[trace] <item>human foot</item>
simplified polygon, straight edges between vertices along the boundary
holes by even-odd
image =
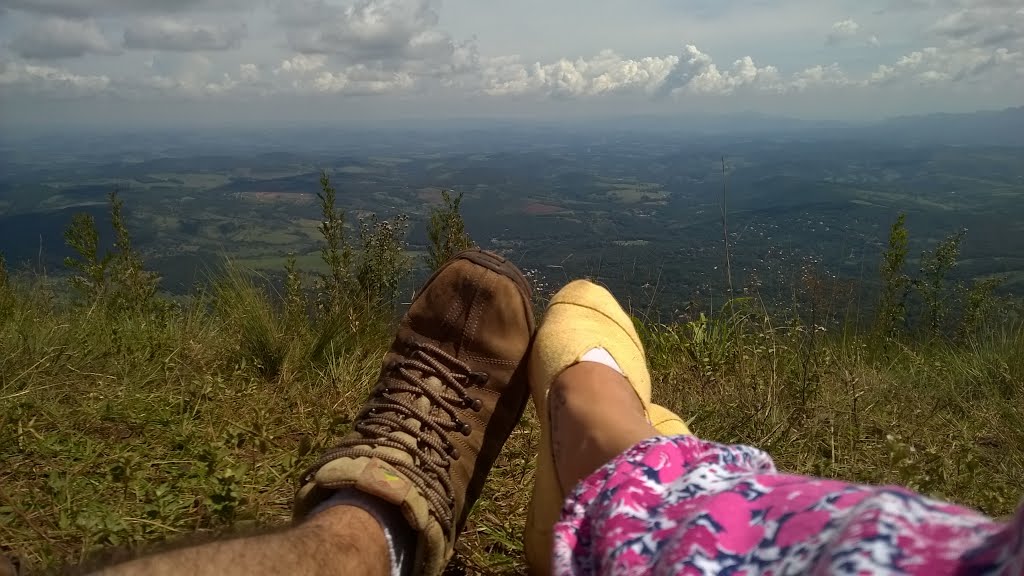
[[[439,574],[450,559],[457,538],[499,452],[519,420],[528,397],[525,368],[520,368],[535,328],[527,281],[516,267],[500,256],[477,249],[460,254],[441,268],[422,288],[400,325],[396,339],[385,359],[380,379],[356,421],[352,432],[318,461],[303,478],[303,485],[296,498],[295,517],[301,519],[339,488],[354,488],[399,506],[418,537],[416,564],[421,574]]]
[[[655,434],[684,434],[689,432],[681,419],[662,407],[651,404],[651,385],[642,344],[629,316],[607,290],[587,281],[576,281],[563,288],[553,299],[537,334],[529,362],[530,388],[541,425],[541,444],[537,460],[534,488],[528,514],[525,538],[526,559],[532,574],[548,574],[551,566],[552,530],[559,517],[565,495],[579,479],[636,442]],[[556,418],[564,427],[558,439],[570,442],[573,446],[561,448],[577,452],[556,455],[552,444],[556,439],[551,426]],[[590,357],[611,358],[611,366],[593,363]],[[560,414],[552,414],[551,403],[558,401]],[[665,430],[650,427],[652,419],[663,425]]]

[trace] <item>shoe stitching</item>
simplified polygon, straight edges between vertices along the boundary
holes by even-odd
[[[469,345],[476,342],[476,337],[483,311],[486,306],[471,306],[467,326],[466,337],[463,342],[468,346],[463,346],[461,349],[469,348]],[[489,293],[494,294],[493,288],[499,276],[494,273],[488,273],[485,270],[482,285],[474,296],[474,304],[477,296],[482,293]],[[495,305],[494,301],[486,304]]]
[[[520,363],[517,361],[491,358],[470,354],[464,354],[463,356],[465,359],[488,364],[512,367],[516,367]]]
[[[629,338],[632,343],[642,352],[643,346],[641,342],[630,333],[621,322],[602,311],[589,306],[585,306],[571,301],[559,301],[550,305],[549,311],[556,306],[563,305],[575,306],[593,312],[602,316],[610,321]],[[630,326],[632,327],[632,321],[627,314],[626,316]]]

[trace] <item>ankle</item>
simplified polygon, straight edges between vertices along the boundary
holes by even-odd
[[[593,420],[597,423],[604,418],[630,418],[635,416],[645,418],[644,407],[629,381],[622,373],[604,364],[587,361],[583,361],[569,367],[556,377],[550,388],[550,396],[563,399],[562,408],[574,412],[575,417]]]
[[[325,555],[320,559],[327,565],[344,565],[356,569],[356,573],[375,574],[381,576],[390,576],[391,572],[389,562],[389,546],[383,527],[377,519],[366,510],[355,506],[339,505],[322,511],[312,516],[296,528],[304,534],[303,539],[325,543],[317,548]]]
[[[657,435],[657,431],[647,421],[643,405],[627,379],[608,366],[589,362],[583,362],[570,367],[557,377],[550,387],[548,408],[554,463],[563,493],[569,492],[577,483],[625,450],[642,440]]]

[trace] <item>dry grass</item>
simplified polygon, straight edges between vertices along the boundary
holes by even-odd
[[[323,355],[307,354],[316,337],[293,330],[256,286],[237,282],[182,309],[131,316],[57,302],[39,285],[0,290],[0,503],[0,540],[6,553],[41,571],[80,563],[111,547],[132,548],[197,532],[209,535],[287,523],[297,473],[319,452],[347,430],[376,374],[388,337],[379,329],[330,340]],[[866,482],[902,484],[1000,516],[1011,513],[1018,501],[1024,468],[1024,340],[1021,330],[994,331],[966,345],[875,345],[868,341],[774,326],[765,319],[747,316],[724,323],[645,327],[658,401],[686,415],[698,435],[719,441],[748,443],[768,450],[783,470]],[[539,433],[530,410],[503,453],[461,539],[452,572],[521,573],[522,534]]]

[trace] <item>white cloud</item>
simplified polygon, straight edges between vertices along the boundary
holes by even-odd
[[[327,62],[327,56],[320,54],[311,55],[303,54],[298,54],[291,58],[284,60],[275,70],[275,74],[288,73],[292,73],[303,74],[323,68]]]
[[[857,22],[851,19],[847,19],[841,21],[835,22],[826,38],[826,44],[831,45],[836,45],[853,38],[859,34],[860,26]]]
[[[894,65],[880,65],[863,84],[868,85],[882,85],[903,82],[927,83],[968,81],[997,69],[1004,68],[1011,74],[1020,75],[1020,70],[1015,71],[1014,67],[1024,61],[1024,52],[1000,48],[989,50],[981,48],[973,48],[962,50],[945,50],[935,47],[929,47],[903,56]]]
[[[243,82],[252,83],[260,80],[262,76],[262,72],[257,64],[249,63],[239,65],[239,77]]]
[[[730,94],[738,89],[749,87],[778,91],[782,89],[778,69],[773,66],[758,67],[749,55],[734,62],[732,68],[724,71],[719,69],[710,56],[702,52],[694,45],[687,45],[674,77],[678,84],[671,88],[672,94],[677,96],[684,93],[711,94]]]
[[[928,71],[930,67],[937,65],[941,58],[939,49],[935,47],[930,47],[922,50],[913,52],[902,57],[893,65],[881,64],[871,76],[866,80],[866,84],[885,84],[900,80],[913,79],[921,74],[922,70]]]
[[[379,94],[412,90],[417,84],[417,78],[409,71],[398,71],[380,66],[370,66],[362,64],[344,66],[332,66],[327,55],[321,54],[297,54],[292,57],[284,60],[274,69],[274,76],[279,78],[278,89],[296,92],[340,94],[354,95]]]
[[[14,53],[24,58],[45,60],[75,58],[88,54],[115,54],[117,50],[104,35],[93,20],[71,20],[54,17],[49,17],[34,22],[27,28],[20,31],[9,46]]]
[[[229,20],[219,11],[243,0],[0,0],[0,10],[7,9],[0,31],[13,38],[5,48],[19,58],[4,65],[3,85],[59,95],[107,92],[128,98],[217,98],[242,102],[257,95],[287,98],[301,94],[370,95],[414,92],[426,102],[520,98],[521,105],[543,107],[543,99],[589,102],[629,102],[661,110],[691,102],[735,103],[754,110],[760,100],[775,102],[817,98],[818,103],[854,98],[877,98],[884,107],[887,91],[927,84],[932,95],[974,86],[978,93],[1019,93],[1024,85],[1024,11],[1019,0],[893,0],[904,11],[892,19],[847,3],[839,13],[835,6],[801,0],[808,20],[791,40],[772,35],[770,46],[751,24],[731,37],[680,43],[675,35],[647,44],[635,37],[611,35],[591,50],[573,48],[574,29],[567,28],[558,43],[537,48],[530,33],[540,1],[529,0],[522,21],[507,24],[530,57],[509,55],[508,44],[498,49],[472,27],[439,17],[439,0],[281,0],[275,13],[262,2],[246,4],[253,12],[242,27],[236,11]],[[66,62],[66,68],[38,66],[40,59],[71,58],[95,54],[119,54],[116,58],[80,58]],[[904,56],[894,58],[882,49],[855,53],[854,46],[879,46],[882,37],[887,47],[906,46]],[[599,18],[566,8],[551,17],[558,22]],[[822,40],[840,47],[826,61],[817,61]],[[124,35],[115,47],[103,33]],[[767,28],[783,26],[775,21],[760,23]],[[599,49],[603,44],[632,50]],[[505,10],[505,18],[515,18],[515,10]],[[711,57],[729,52],[728,60]],[[595,13],[610,8],[593,5]]]
[[[78,96],[92,94],[104,91],[112,84],[109,77],[101,75],[82,75],[73,73],[61,68],[35,65],[23,62],[5,61],[0,61],[0,86],[5,86],[33,93],[41,93],[51,96]]]
[[[615,92],[634,90],[652,95],[663,83],[678,63],[679,59],[675,56],[659,57],[648,57],[636,60],[624,58],[609,50],[589,59],[561,60],[548,64],[534,63],[528,66],[515,57],[494,59],[486,62],[482,75],[483,92],[492,95],[514,95],[532,93],[558,97],[591,96]]]
[[[439,17],[428,0],[359,0],[343,5],[329,4],[321,0],[306,0],[301,2],[281,4],[278,13],[279,22],[286,27],[289,46],[295,51],[304,54],[324,54],[343,64],[385,68],[400,74],[425,75],[463,72],[475,68],[480,61],[474,39],[457,41],[438,27]]]
[[[135,22],[124,31],[124,48],[131,49],[190,52],[195,51],[219,51],[238,48],[246,33],[246,25],[221,26],[202,24],[167,18],[157,18]]]
[[[196,53],[173,55],[164,62],[154,62],[152,68],[156,73],[133,82],[118,85],[116,89],[143,97],[159,94],[161,96],[175,96],[195,99],[244,96],[250,93],[265,93],[267,86],[263,81],[263,75],[258,65],[250,63],[239,65],[235,74],[216,71],[214,63],[207,56]]]
[[[290,3],[283,6],[282,22],[294,28],[288,35],[290,46],[298,52],[345,55],[354,59],[383,60],[416,57],[421,50],[430,51],[450,43],[449,35],[437,30],[438,16],[424,0],[359,0],[344,6],[329,5],[321,1]]]
[[[324,71],[319,73],[312,82],[311,86],[317,92],[335,94],[359,95],[392,93],[406,91],[412,88],[415,82],[412,76],[407,73],[398,73],[369,68],[362,65],[356,65],[341,71]]]
[[[869,33],[863,26],[853,19],[845,19],[833,23],[828,33],[825,38],[825,45],[834,47],[839,46],[857,45],[872,48],[879,47],[881,43],[877,35]]]
[[[789,90],[800,92],[819,87],[838,87],[850,85],[851,81],[843,71],[837,62],[827,66],[818,65],[804,70],[795,74],[787,86]]]
[[[961,10],[946,15],[932,26],[932,30],[939,35],[954,38],[958,38],[975,34],[985,27],[984,19],[976,12],[972,10]]]
[[[482,84],[484,93],[495,96],[523,95],[527,94],[548,97],[594,97],[613,92],[632,92],[652,97],[668,95],[683,99],[688,95],[729,95],[742,90],[775,93],[799,92],[817,88],[850,85],[850,81],[837,64],[809,68],[786,78],[775,66],[758,66],[750,56],[738,59],[728,69],[720,69],[709,55],[692,45],[687,45],[681,56],[649,57],[636,60],[623,58],[608,50],[591,59],[560,60],[550,64],[525,65],[517,57],[493,59],[485,63]]]
[[[229,9],[244,6],[244,0],[65,0],[0,0],[0,9],[5,8],[35,14],[55,15],[70,18],[83,18],[102,15],[115,15],[129,13],[166,13],[200,9]]]
[[[957,9],[942,16],[931,27],[931,32],[940,38],[965,44],[979,44],[989,46],[1024,44],[1024,9],[1017,0],[961,0]]]

